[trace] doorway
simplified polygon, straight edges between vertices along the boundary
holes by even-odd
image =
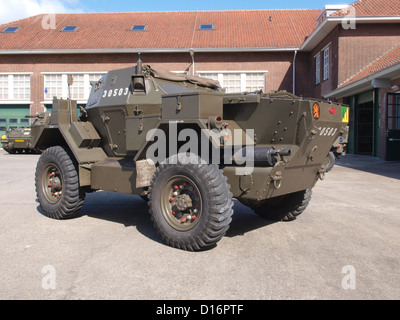
[[[387,93],[387,105],[386,138],[386,161],[400,160],[400,93]]]
[[[357,109],[357,140],[356,138],[357,144],[357,153],[361,155],[373,155],[373,139],[374,135],[373,128],[373,119],[374,115],[373,110],[374,110],[373,101],[369,101],[361,104],[358,104]]]

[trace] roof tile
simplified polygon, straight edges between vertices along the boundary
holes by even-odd
[[[40,15],[1,25],[0,31],[12,26],[21,27],[15,34],[0,34],[0,50],[94,49],[173,49],[196,48],[266,48],[299,47],[315,28],[315,20],[319,13],[320,9],[312,10],[254,10],[232,11],[196,11],[174,12],[108,13],[88,13],[56,14],[56,29],[44,29],[41,22],[47,15]],[[60,32],[66,25],[75,25],[79,27],[73,32]],[[139,32],[130,31],[134,25],[146,25],[146,30]],[[214,24],[214,30],[199,30],[200,24]]]

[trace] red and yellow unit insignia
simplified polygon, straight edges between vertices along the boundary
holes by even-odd
[[[317,120],[320,118],[320,105],[319,107],[318,103],[314,103],[312,113],[313,111],[313,118]]]

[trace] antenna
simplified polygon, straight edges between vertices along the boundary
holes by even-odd
[[[70,115],[71,123],[73,122],[72,110],[71,95],[71,87],[73,84],[74,80],[72,75],[68,75],[67,79],[68,89],[68,103],[70,111]]]

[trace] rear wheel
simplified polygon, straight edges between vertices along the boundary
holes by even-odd
[[[60,146],[55,146],[45,150],[40,157],[36,168],[35,181],[37,197],[43,211],[46,216],[56,219],[65,219],[74,217],[79,211],[83,205],[85,196],[85,192],[79,186],[79,178],[77,165],[73,157],[70,153],[68,149]]]
[[[311,199],[312,189],[308,189],[306,190],[297,192],[265,200],[263,203],[252,209],[259,215],[264,218],[274,220],[290,221],[296,219],[307,207]]]
[[[230,187],[218,166],[203,164],[181,164],[161,164],[157,169],[149,189],[149,202],[151,218],[157,231],[168,245],[185,250],[196,251],[207,249],[214,246],[224,235],[228,229],[233,211],[232,193],[229,192]]]

